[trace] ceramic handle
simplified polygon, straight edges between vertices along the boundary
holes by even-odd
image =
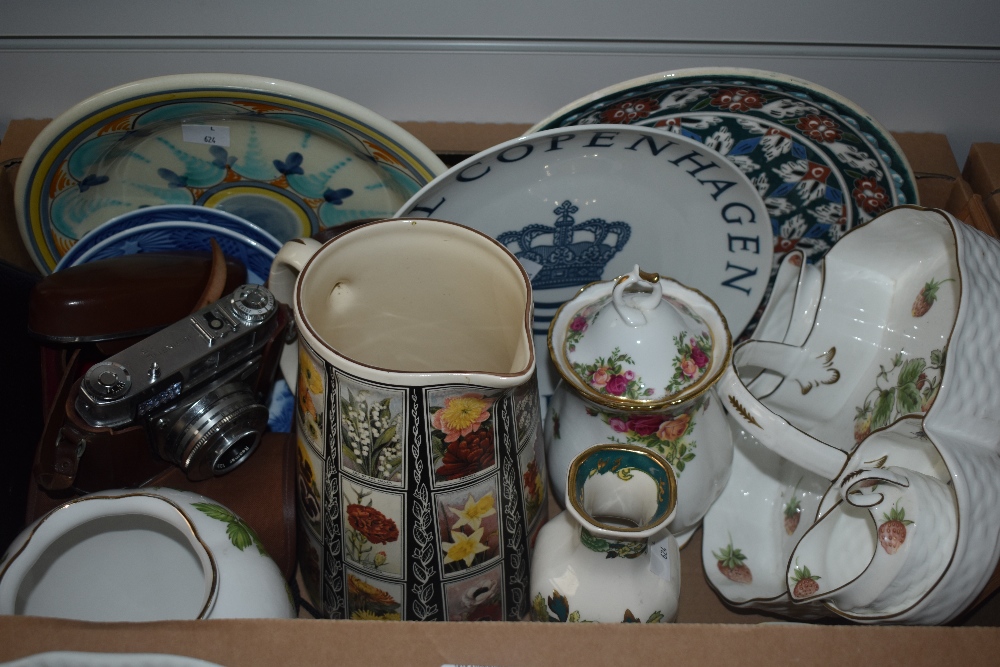
[[[294,288],[299,275],[308,261],[323,245],[312,238],[298,238],[285,243],[276,256],[272,264],[268,281],[268,287],[278,301],[290,305],[294,309]],[[294,391],[298,370],[297,346],[294,341],[286,344],[282,352],[279,365],[283,378]]]
[[[891,470],[883,468],[861,468],[844,476],[841,481],[840,494],[843,499],[853,506],[865,508],[876,506],[884,501],[884,495],[873,491],[865,492],[864,488],[875,488],[879,484],[891,484],[904,488],[909,487],[910,483],[908,478]],[[853,493],[860,490],[862,493]],[[866,483],[863,487],[861,483]]]
[[[846,453],[808,435],[765,407],[749,390],[740,378],[737,371],[739,367],[752,366],[775,370],[787,376],[801,374],[814,361],[804,349],[779,343],[758,341],[747,341],[734,350],[733,361],[719,381],[718,390],[724,401],[727,409],[747,431],[765,446],[784,458],[829,480],[837,479],[847,460]]]
[[[658,306],[661,301],[663,289],[658,274],[649,274],[643,271],[636,265],[632,271],[620,277],[612,291],[612,298],[613,304],[620,317],[630,326],[634,327],[644,325],[647,321],[643,311],[648,311]],[[625,289],[638,284],[651,288],[651,292],[633,294],[629,304],[624,301]]]
[[[268,281],[268,287],[278,301],[293,306],[294,286],[298,275],[308,261],[322,245],[316,240],[309,238],[298,238],[285,243],[279,251],[272,264]]]
[[[793,301],[788,329],[783,342],[799,345],[804,343],[815,319],[822,291],[822,272],[817,266],[806,264],[804,259]]]

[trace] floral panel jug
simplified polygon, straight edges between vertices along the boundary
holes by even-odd
[[[277,298],[292,305],[299,334],[298,351],[282,360],[286,379],[297,382],[299,557],[308,593],[329,618],[428,620],[518,620],[528,612],[530,545],[545,516],[546,478],[531,326],[530,284],[522,268],[507,250],[484,234],[454,223],[429,219],[378,221],[349,230],[324,245],[310,239],[291,240],[277,255],[269,283]]]
[[[713,387],[729,363],[731,340],[724,316],[706,296],[673,280],[636,268],[615,280],[592,283],[559,310],[549,330],[549,350],[562,379],[554,393],[546,416],[545,439],[554,492],[559,499],[565,492],[566,473],[574,457],[589,446],[604,442],[648,447],[670,462],[677,480],[678,510],[669,528],[683,546],[727,483],[733,455],[733,442],[728,420]]]

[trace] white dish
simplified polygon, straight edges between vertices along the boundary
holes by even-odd
[[[298,84],[268,78],[233,74],[182,74],[136,81],[99,93],[67,110],[40,133],[25,156],[15,187],[15,204],[19,228],[27,250],[43,274],[49,274],[67,250],[88,231],[123,213],[153,204],[192,204],[225,210],[249,220],[282,241],[360,218],[384,217],[446,167],[432,152],[403,129],[359,105],[329,93]]]
[[[535,305],[534,334],[537,349],[546,350],[548,327],[558,307],[588,283],[627,274],[635,265],[671,277],[704,293],[717,303],[735,334],[746,328],[761,302],[770,277],[772,258],[772,233],[767,211],[755,188],[741,172],[715,152],[690,139],[651,128],[626,126],[592,126],[542,132],[503,143],[465,160],[434,180],[403,205],[396,217],[431,217],[462,223],[495,237],[516,255],[531,276]],[[539,390],[544,396],[553,393],[553,369],[539,363]]]
[[[719,384],[732,407],[734,420],[774,453],[770,456],[750,455],[754,467],[770,472],[760,463],[777,457],[782,466],[801,466],[813,477],[833,482],[814,510],[803,503],[803,524],[823,521],[860,479],[903,488],[923,476],[947,484],[943,502],[922,491],[869,515],[859,511],[837,524],[845,531],[829,544],[830,556],[870,559],[870,569],[854,560],[854,575],[824,571],[831,563],[796,561],[815,558],[815,551],[787,551],[785,590],[769,577],[771,600],[763,600],[759,589],[746,605],[759,607],[795,601],[787,613],[800,617],[821,601],[827,610],[861,623],[943,624],[957,616],[988,586],[1000,552],[1000,521],[995,510],[1000,491],[1000,446],[995,409],[1000,362],[982,337],[995,329],[999,243],[942,211],[899,206],[851,233],[826,256],[816,320],[801,345],[747,341],[734,350],[732,370]],[[769,514],[727,489],[719,503],[738,497],[740,506],[716,506],[706,519],[706,545],[702,559],[708,569],[714,543],[740,532],[747,563],[756,549],[766,550],[778,523],[766,523]],[[772,368],[785,378],[766,398],[754,397],[733,369]],[[891,570],[878,565],[879,547],[892,556],[904,541],[926,568],[903,566],[903,549]],[[894,534],[889,543],[883,540],[883,527],[912,515],[916,524]],[[766,499],[768,485],[777,490],[790,479],[778,472],[757,487]],[[724,597],[738,603],[733,587],[717,587]],[[812,573],[818,580],[805,590],[797,585]],[[863,596],[855,596],[854,586],[863,581]],[[922,509],[933,506],[933,511],[919,518]]]

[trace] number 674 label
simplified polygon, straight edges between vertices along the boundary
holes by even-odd
[[[661,535],[653,537],[659,539],[651,539],[648,545],[649,557],[649,570],[657,576],[666,581],[671,581],[673,569],[679,567],[679,550],[676,540],[673,535],[665,530]]]
[[[182,126],[182,138],[184,142],[212,145],[227,147],[230,145],[230,128],[226,126],[210,125],[190,125],[186,124]]]

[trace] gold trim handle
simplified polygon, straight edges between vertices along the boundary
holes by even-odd
[[[718,382],[718,393],[726,398],[726,407],[749,434],[780,456],[828,480],[836,480],[847,462],[848,454],[807,434],[767,408],[749,390],[737,374],[737,368],[744,365],[753,365],[755,354],[743,354],[749,343],[761,343],[758,341],[748,341],[734,348],[733,359]],[[802,349],[777,343],[769,343],[768,346],[778,346],[790,352]],[[782,350],[770,349],[769,353],[776,353]]]

